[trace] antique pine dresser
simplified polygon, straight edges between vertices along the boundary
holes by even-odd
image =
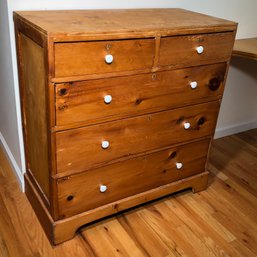
[[[237,27],[236,23],[181,9],[136,9],[134,10],[87,10],[65,11],[26,11],[14,13],[24,138],[25,145],[26,165],[25,183],[26,193],[47,235],[53,244],[57,244],[73,237],[78,228],[83,225],[126,209],[186,188],[192,188],[194,193],[206,188],[208,177],[206,166],[210,145],[214,132]]]

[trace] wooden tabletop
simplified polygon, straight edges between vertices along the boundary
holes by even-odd
[[[130,33],[133,32],[133,35],[138,34],[151,36],[155,36],[156,32],[163,34],[161,35],[186,34],[192,34],[202,32],[202,33],[228,31],[234,31],[237,24],[227,20],[217,18],[202,14],[181,9],[171,8],[165,9],[138,9],[116,10],[78,10],[38,11],[24,11],[14,12],[14,19],[18,18],[25,22],[31,24],[42,33],[51,37],[78,35],[82,36],[111,34],[113,35]]]
[[[233,51],[233,55],[252,59],[257,60],[257,36],[256,38],[240,39],[235,41],[235,43]]]

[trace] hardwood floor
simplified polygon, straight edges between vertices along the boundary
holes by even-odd
[[[211,173],[208,190],[195,194],[189,190],[181,192],[110,218],[81,229],[79,233],[74,239],[55,247],[50,245],[25,195],[21,193],[15,177],[3,152],[0,150],[0,257],[8,257],[53,257],[79,256],[106,257],[126,256],[139,257],[169,257],[173,256],[204,257],[214,256],[257,257],[257,129],[217,140],[213,144],[209,165]]]

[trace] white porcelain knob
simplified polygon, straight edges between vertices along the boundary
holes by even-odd
[[[191,124],[189,122],[185,122],[184,125],[184,127],[186,130],[190,128]]]
[[[183,166],[183,164],[178,162],[176,164],[176,168],[179,169],[181,169]]]
[[[103,149],[107,149],[108,148],[110,144],[109,145],[109,141],[102,141],[102,147]]]
[[[100,192],[103,193],[107,190],[107,186],[105,185],[100,185]]]
[[[198,46],[196,49],[196,50],[198,54],[202,54],[204,51],[204,47],[202,46]]]
[[[111,103],[112,99],[112,96],[110,95],[105,95],[104,98],[104,102],[107,104]]]
[[[192,89],[195,89],[197,86],[198,85],[196,81],[192,81],[191,83],[190,81],[190,85]]]
[[[113,57],[111,54],[107,54],[105,57],[105,61],[107,64],[111,64],[112,63],[114,58]]]

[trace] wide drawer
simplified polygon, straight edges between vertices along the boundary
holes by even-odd
[[[66,178],[59,179],[57,184],[58,188],[58,194],[59,214],[60,218],[68,217],[118,200],[123,198],[143,192],[201,172],[205,171],[205,165],[209,144],[209,140],[204,140],[173,148],[168,149],[158,152],[117,163],[111,165],[86,172]]]
[[[126,77],[94,80],[61,84],[56,84],[55,92],[56,96],[56,125],[59,126],[78,123],[94,123],[117,119],[136,115],[140,114],[153,112],[205,101],[219,98],[222,94],[224,88],[223,83],[227,65],[224,63],[219,64],[167,71],[160,72],[152,74],[144,74]]]
[[[55,77],[66,77],[92,74],[107,73],[123,71],[138,70],[151,68],[153,64],[154,52],[155,46],[154,39],[140,39],[136,40],[107,41],[87,42],[61,43],[55,43]],[[111,55],[113,60],[105,58]]]
[[[194,66],[202,64],[211,63],[227,60],[230,58],[233,47],[235,34],[232,32],[225,33],[205,34],[185,36],[171,37],[162,38],[161,40],[159,62],[159,66],[177,66],[181,67],[188,66]]]
[[[202,137],[212,135],[214,131],[215,126],[220,103],[217,101],[157,113],[100,124],[56,133],[57,169],[57,173],[67,172],[71,174],[82,171],[97,166],[106,165],[111,162],[116,161],[119,159],[131,157],[131,155],[142,153],[146,151],[157,149]]]

